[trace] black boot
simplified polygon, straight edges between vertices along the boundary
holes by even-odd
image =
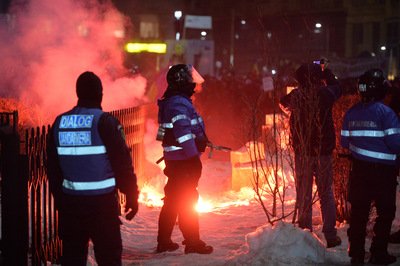
[[[206,245],[206,243],[200,240],[198,240],[194,242],[190,242],[184,241],[183,243],[185,246],[185,254],[192,253],[205,254],[209,254],[213,252],[213,247],[208,245]]]
[[[352,257],[351,260],[351,265],[355,265],[358,266],[364,265],[364,257]]]
[[[157,253],[166,252],[166,251],[171,252],[177,250],[179,248],[179,244],[176,243],[171,241],[170,242],[162,243],[158,243],[156,251]]]
[[[341,245],[341,241],[342,242],[340,238],[341,237],[336,236],[336,237],[332,239],[328,239],[327,242],[327,248],[330,248],[335,247]]]
[[[365,251],[363,247],[363,245],[358,245],[358,246],[353,244],[353,246],[350,241],[349,243],[349,247],[348,251],[349,255],[351,258],[351,265],[364,265]]]
[[[393,263],[397,261],[396,257],[391,255],[387,253],[379,253],[377,254],[371,253],[371,256],[369,261],[371,264],[380,265],[388,265]]]
[[[399,244],[400,242],[400,230],[390,235],[389,239],[389,243],[394,243]]]

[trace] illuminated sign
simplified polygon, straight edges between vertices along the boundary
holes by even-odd
[[[154,53],[165,54],[167,50],[167,47],[166,43],[127,43],[125,46],[125,51],[127,51],[129,53],[138,53],[145,52]]]

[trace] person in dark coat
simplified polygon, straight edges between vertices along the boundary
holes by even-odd
[[[173,251],[178,249],[179,245],[171,240],[171,235],[177,219],[184,238],[185,253],[193,253],[208,254],[213,252],[213,248],[200,239],[198,215],[195,209],[199,195],[197,189],[202,170],[202,164],[200,158],[201,153],[205,150],[208,140],[205,134],[204,124],[202,119],[196,111],[190,98],[194,94],[196,85],[205,81],[191,65],[179,64],[171,67],[167,74],[168,87],[158,104],[159,108],[158,117],[160,127],[157,137],[162,143],[165,165],[164,174],[169,178],[164,188],[165,195],[164,204],[161,210],[158,223],[157,252]]]
[[[59,214],[59,234],[62,241],[61,265],[86,266],[87,260],[89,239],[93,242],[95,256],[98,265],[109,266],[121,266],[122,244],[119,215],[119,204],[117,194],[117,189],[126,195],[126,217],[129,221],[135,216],[138,210],[138,194],[137,179],[135,175],[129,150],[126,144],[122,127],[118,120],[110,114],[102,111],[101,105],[102,99],[102,82],[93,72],[84,72],[78,78],[76,84],[76,91],[78,98],[78,104],[70,110],[58,116],[53,124],[49,133],[47,144],[48,166],[48,177],[51,191],[54,197]]]
[[[322,70],[321,66],[317,64],[303,64],[296,71],[295,76],[300,86],[281,99],[280,104],[284,111],[290,112],[290,125],[291,143],[293,147],[295,156],[296,198],[298,213],[298,219],[299,227],[308,229],[312,232],[312,210],[313,200],[312,189],[314,176],[321,205],[323,224],[322,232],[324,233],[328,248],[337,246],[341,244],[341,239],[337,236],[336,223],[336,208],[334,196],[332,188],[333,181],[332,162],[332,153],[335,147],[335,132],[332,115],[332,109],[334,102],[341,96],[342,91],[336,79],[333,74],[326,75]]]

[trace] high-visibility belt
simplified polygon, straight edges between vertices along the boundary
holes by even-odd
[[[114,177],[101,181],[89,182],[76,182],[65,179],[63,181],[63,187],[72,190],[80,191],[85,190],[95,190],[108,188],[115,187],[116,183],[116,182]]]
[[[104,145],[100,145],[102,146],[94,146],[74,147],[57,147],[57,151],[58,155],[89,155],[100,154],[104,154],[106,153],[106,149]]]

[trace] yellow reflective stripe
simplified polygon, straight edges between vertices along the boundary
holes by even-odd
[[[195,138],[195,135],[190,133],[191,134],[187,134],[176,139],[179,144],[180,142],[180,144],[184,142]]]
[[[347,136],[366,137],[382,137],[395,134],[400,134],[400,129],[398,128],[390,128],[392,129],[387,129],[383,131],[373,130],[341,130],[341,135],[343,136]]]
[[[391,154],[378,152],[368,150],[357,147],[351,144],[350,143],[349,148],[350,150],[361,155],[365,155],[364,156],[378,159],[391,160],[393,161],[396,160],[396,156],[395,154]]]
[[[159,126],[165,128],[173,128],[173,123],[177,121],[178,120],[182,119],[186,119],[187,117],[184,115],[178,115],[171,120],[174,122],[170,123],[160,123]],[[195,125],[199,124],[203,121],[201,117],[198,118],[190,120],[191,125]]]
[[[191,120],[191,125],[194,125],[199,124],[203,121],[201,117],[196,118]]]
[[[116,183],[115,178],[113,177],[102,181],[88,182],[75,182],[65,179],[63,181],[63,187],[72,190],[78,190],[76,191],[85,190],[95,190],[108,188],[115,187]]]
[[[350,136],[350,132],[347,130],[341,130],[341,136],[345,136],[346,137]]]
[[[400,134],[400,128],[389,128],[391,129],[387,129],[383,132],[385,132],[385,135],[387,135]]]
[[[174,123],[179,120],[183,119],[187,119],[189,118],[185,115],[183,114],[179,114],[181,115],[178,115],[172,118],[171,121],[173,123]]]
[[[173,128],[173,123],[160,123],[159,126],[165,128]]]
[[[167,146],[163,147],[163,150],[166,152],[174,151],[178,150],[182,150],[183,149],[182,147],[174,146]]]
[[[383,137],[385,136],[384,131],[368,130],[353,130],[349,131],[349,133],[350,136],[363,137]]]
[[[58,155],[87,155],[104,154],[106,153],[106,149],[104,145],[100,145],[102,146],[95,146],[75,147],[57,147],[57,151]]]

